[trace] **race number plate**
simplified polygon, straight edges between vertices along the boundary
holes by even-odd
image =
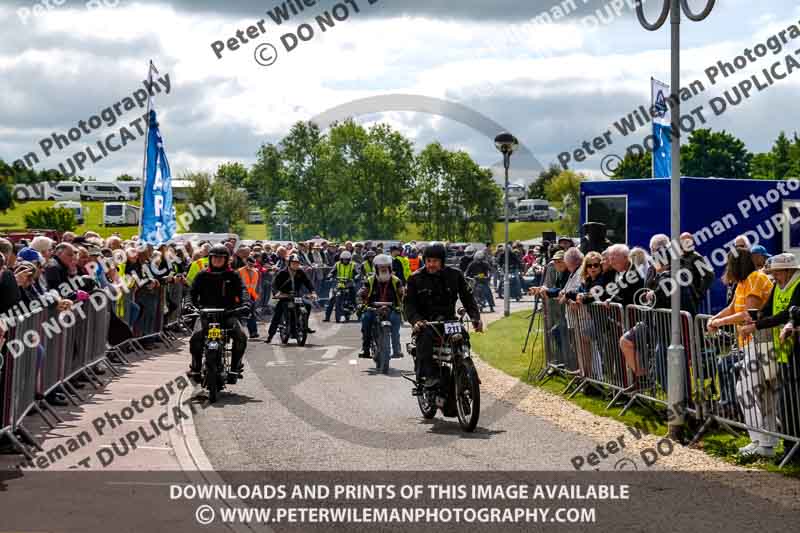
[[[301,304],[303,303],[303,299],[299,297],[297,297],[293,299],[296,304]]]
[[[217,327],[210,327],[208,330],[208,339],[221,339],[222,335],[221,334],[221,329]]]
[[[445,334],[456,334],[461,332],[461,322],[446,322],[444,326],[445,326]]]

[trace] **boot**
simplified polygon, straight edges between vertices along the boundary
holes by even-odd
[[[359,358],[371,359],[369,342],[365,342],[363,343],[362,344],[362,350],[358,355]]]

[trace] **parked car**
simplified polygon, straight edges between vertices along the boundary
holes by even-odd
[[[103,204],[103,225],[108,226],[130,226],[139,224],[139,207],[120,202],[107,202]]]
[[[259,224],[264,223],[264,219],[262,211],[257,209],[249,210],[248,219],[249,224]]]
[[[114,200],[123,202],[129,199],[134,199],[131,195],[121,189],[117,183],[113,182],[86,182],[81,185],[80,200]]]
[[[53,208],[62,208],[72,210],[75,216],[75,218],[78,224],[81,225],[85,223],[84,208],[80,202],[70,201],[61,201],[53,204]]]

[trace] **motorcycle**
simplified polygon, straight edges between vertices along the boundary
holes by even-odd
[[[346,322],[349,322],[351,315],[355,313],[356,308],[356,304],[352,296],[354,284],[353,280],[346,278],[337,278],[337,284],[334,295],[335,301],[335,319],[338,324],[343,316]]]
[[[299,346],[304,346],[307,340],[308,318],[308,314],[303,297],[296,296],[294,292],[285,293],[287,300],[287,305],[280,322],[279,328],[279,334],[282,344],[288,344],[290,338],[296,339]]]
[[[493,311],[493,306],[489,296],[491,289],[489,286],[489,281],[485,274],[478,274],[476,278],[470,277],[466,278],[469,286],[474,295],[481,312],[484,312],[484,309],[488,307]]]
[[[249,312],[249,308],[241,307],[232,310],[209,308],[198,310],[199,318],[208,326],[203,351],[203,364],[201,372],[201,385],[207,390],[210,404],[216,402],[219,392],[225,388],[225,384],[235,384],[239,375],[231,372],[230,365],[233,341],[230,335],[230,328],[223,327],[229,317],[235,316],[240,317],[244,314]]]
[[[418,404],[424,418],[432,419],[440,408],[444,417],[458,417],[460,427],[467,432],[472,432],[477,425],[480,412],[480,380],[470,354],[469,336],[464,324],[465,309],[459,309],[459,320],[427,322],[428,326],[432,328],[437,336],[433,350],[433,362],[440,381],[435,387],[426,388],[407,376],[403,376],[415,385],[412,395],[417,396]],[[406,347],[417,365],[415,340]]]
[[[366,310],[374,312],[376,316],[372,323],[371,336],[371,349],[377,370],[385,374],[388,372],[392,349],[391,344],[392,324],[388,317],[394,308],[392,302],[375,302],[373,307],[367,307]]]

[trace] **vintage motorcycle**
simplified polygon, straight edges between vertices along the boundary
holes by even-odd
[[[287,300],[287,304],[278,328],[280,339],[283,344],[287,344],[291,338],[296,339],[299,346],[304,346],[307,340],[308,318],[308,314],[303,297],[298,296],[293,292],[285,293]]]
[[[432,328],[436,335],[433,351],[433,361],[440,382],[435,386],[428,388],[405,375],[415,386],[412,395],[417,396],[419,407],[425,419],[432,419],[440,408],[444,417],[457,417],[463,431],[472,432],[477,425],[480,412],[480,380],[470,354],[469,336],[464,324],[465,309],[458,309],[459,319],[451,321],[441,321],[427,322],[428,327]],[[416,345],[413,340],[407,347],[415,361],[415,368],[418,363],[416,359]]]
[[[212,308],[198,309],[199,318],[207,325],[207,330],[203,353],[203,364],[201,374],[201,384],[207,390],[210,404],[216,402],[219,392],[225,388],[225,384],[235,384],[239,375],[231,372],[230,365],[232,350],[231,328],[224,326],[229,323],[229,318],[246,316],[250,311],[249,307],[244,306],[231,310]],[[238,328],[238,322],[232,322],[233,326]]]
[[[371,335],[371,352],[376,365],[376,369],[385,374],[388,372],[392,351],[391,343],[392,325],[389,316],[393,309],[393,304],[390,302],[374,302],[374,306],[366,307],[366,311],[371,311],[375,313],[375,318],[372,322]]]
[[[348,278],[337,278],[337,283],[333,297],[335,298],[335,319],[338,324],[343,317],[346,323],[350,320],[350,316],[354,314],[356,310],[356,303],[352,296],[354,281]]]

